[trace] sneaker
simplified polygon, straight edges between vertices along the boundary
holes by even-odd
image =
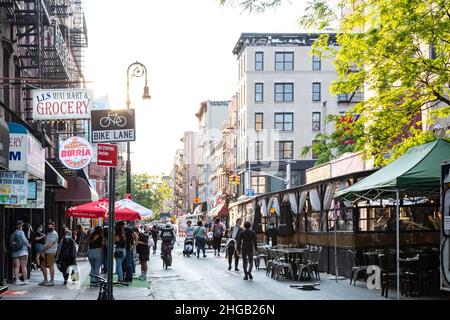
[[[30,284],[29,280],[25,280],[24,283],[24,285],[30,285]]]
[[[64,283],[62,284],[67,285],[67,280],[64,280]]]
[[[204,255],[202,256],[205,258],[208,256]]]
[[[47,281],[46,282],[45,280],[41,282],[37,285],[45,286],[47,283]]]
[[[46,283],[45,286],[54,286],[54,281],[50,281]]]
[[[243,280],[248,280],[248,276],[246,274],[245,277],[244,276]]]
[[[237,268],[235,268],[235,271],[239,271],[239,269]]]
[[[254,279],[253,278],[252,274],[249,272],[248,275],[250,280]]]
[[[228,270],[231,270],[231,266],[230,267],[229,265]]]
[[[23,281],[16,280],[14,284],[17,286],[19,285],[23,285],[27,284]]]
[[[219,256],[220,256],[220,253],[216,254]]]

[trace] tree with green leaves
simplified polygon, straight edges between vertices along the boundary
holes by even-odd
[[[159,219],[159,213],[168,211],[170,208],[165,206],[165,203],[171,203],[173,200],[173,190],[167,182],[163,180],[158,176],[153,176],[146,173],[139,174],[133,174],[131,182],[132,200],[147,208],[151,209],[154,213],[154,219]],[[126,193],[126,176],[120,176],[117,182],[119,198],[124,198]]]
[[[312,0],[299,21],[301,26],[311,30],[323,30],[333,24],[337,24],[337,46],[329,45],[328,34],[322,34],[313,46],[312,53],[333,58],[338,77],[329,90],[333,94],[350,93],[363,90],[366,97],[348,112],[348,116],[359,116],[358,121],[362,125],[352,126],[357,130],[364,129],[353,134],[359,139],[355,142],[354,151],[363,150],[366,156],[374,156],[376,166],[384,165],[396,159],[410,147],[435,140],[437,135],[428,129],[436,119],[448,119],[450,115],[450,0],[339,0],[336,7],[328,0]],[[238,2],[249,10],[280,5],[282,1],[247,0]],[[343,143],[330,138],[325,142]],[[448,122],[443,126],[448,136]],[[334,153],[325,149],[329,156]]]

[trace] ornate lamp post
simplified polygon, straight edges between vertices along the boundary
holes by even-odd
[[[150,100],[151,97],[149,93],[149,88],[147,84],[147,70],[145,66],[141,62],[136,61],[129,66],[127,70],[127,97],[126,106],[129,110],[131,105],[130,96],[130,79],[135,77],[137,78],[145,76],[145,81],[144,90],[142,98],[145,100]],[[131,172],[130,149],[130,142],[127,142],[127,152],[126,175],[126,190],[127,194],[131,195]]]

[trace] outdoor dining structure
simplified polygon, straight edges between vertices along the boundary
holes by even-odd
[[[422,287],[422,277],[411,266],[428,253],[439,260],[440,232],[442,220],[440,209],[440,191],[441,161],[450,159],[450,143],[440,138],[432,142],[411,148],[403,155],[388,165],[379,169],[368,166],[354,165],[355,160],[351,159],[337,171],[328,167],[314,168],[315,172],[322,170],[321,175],[325,177],[295,188],[259,195],[229,205],[229,217],[231,226],[237,218],[253,222],[253,229],[258,235],[258,241],[268,243],[270,237],[273,244],[302,248],[308,245],[322,248],[318,265],[319,271],[342,276],[356,281],[358,277],[354,272],[366,271],[364,266],[379,265],[382,271],[383,293],[387,296],[388,286],[397,283],[397,299],[401,289],[407,294],[412,292],[412,286]],[[428,267],[426,277],[436,275],[434,268]],[[394,270],[384,271],[385,264],[394,265]],[[323,174],[327,170],[332,173]],[[394,274],[394,279],[389,278]]]

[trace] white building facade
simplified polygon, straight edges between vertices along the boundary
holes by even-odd
[[[196,115],[199,120],[198,145],[198,160],[199,167],[198,171],[199,193],[200,203],[207,203],[207,210],[210,210],[214,207],[216,195],[215,188],[215,180],[212,179],[212,175],[217,169],[220,164],[220,159],[217,159],[216,148],[215,150],[216,144],[222,140],[222,125],[224,121],[228,119],[228,106],[231,101],[211,101],[209,100],[201,103],[199,111]]]
[[[291,162],[291,187],[297,186],[305,183],[305,170],[315,165],[314,154],[303,158],[300,153],[303,147],[313,144],[317,133],[330,133],[333,128],[333,123],[325,124],[326,117],[330,114],[343,114],[352,103],[349,95],[334,96],[329,93],[329,86],[338,76],[331,60],[310,55],[311,45],[319,34],[255,34],[243,33],[240,37],[233,50],[238,63],[237,106],[237,166],[241,179],[239,194],[245,194],[246,189],[252,189],[256,194],[286,189],[286,172],[287,163]],[[330,34],[330,42],[335,42],[335,34]]]

